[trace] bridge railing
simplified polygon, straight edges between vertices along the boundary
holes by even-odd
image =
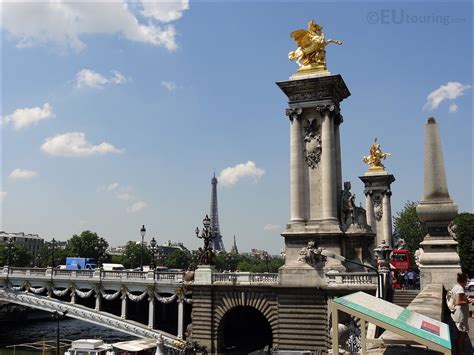
[[[230,284],[253,285],[262,284],[267,285],[278,284],[278,274],[274,273],[261,273],[239,272],[234,272],[230,273],[213,273],[212,278],[212,282],[216,284]]]
[[[335,273],[327,272],[326,275],[327,282],[329,286],[364,286],[370,285],[377,286],[378,281],[376,273],[360,272],[343,272]]]
[[[135,280],[151,281],[182,282],[182,272],[176,272],[136,271],[106,271],[98,269],[92,270],[71,270],[47,268],[27,268],[11,267],[5,266],[0,274],[0,278],[9,276],[14,277],[26,278],[31,277],[50,277],[74,279],[76,278],[87,279]]]

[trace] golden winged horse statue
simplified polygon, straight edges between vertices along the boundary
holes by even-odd
[[[322,27],[311,20],[308,24],[308,30],[301,29],[291,33],[291,37],[295,40],[299,47],[295,51],[291,51],[288,55],[289,60],[295,60],[299,67],[298,73],[303,73],[327,71],[326,62],[326,52],[325,48],[328,44],[333,43],[341,45],[341,41],[329,39],[325,40],[324,34],[322,31]]]

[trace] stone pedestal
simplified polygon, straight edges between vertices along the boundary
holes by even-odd
[[[317,248],[323,248],[342,256],[349,248],[352,255],[362,245],[367,245],[367,238],[373,240],[373,234],[358,226],[353,226],[353,230],[341,230],[341,196],[342,180],[340,134],[340,125],[343,121],[340,111],[340,102],[351,95],[341,76],[324,73],[324,75],[306,75],[292,78],[286,81],[276,83],[287,96],[289,108],[285,111],[290,121],[290,221],[282,235],[285,239],[286,256],[284,265],[279,271],[281,284],[289,286],[320,286],[326,283],[323,273],[330,270],[342,272],[347,270],[339,260],[331,259],[313,264],[303,261],[305,249],[311,242]],[[356,233],[358,238],[353,238],[346,233]],[[346,242],[350,239],[350,247],[346,247]],[[359,236],[367,231],[367,235]]]
[[[416,210],[419,219],[427,225],[428,233],[420,245],[423,251],[420,255],[420,272],[422,288],[428,284],[435,283],[443,284],[446,289],[450,289],[456,282],[456,273],[461,272],[459,256],[456,251],[457,243],[448,232],[448,225],[457,216],[458,207],[449,196],[440,136],[438,127],[434,118],[430,117],[425,126],[424,194],[422,199]]]
[[[392,234],[392,223],[391,204],[390,200],[391,196],[391,183],[395,181],[395,179],[393,175],[382,171],[381,173],[367,173],[363,176],[359,177],[365,185],[364,192],[366,199],[367,224],[371,226],[372,230],[376,235],[375,245],[380,245],[384,240],[389,247],[393,247]]]
[[[212,283],[212,274],[216,272],[216,268],[212,265],[198,265],[198,266],[194,273],[194,280],[193,284],[202,285],[211,285]]]

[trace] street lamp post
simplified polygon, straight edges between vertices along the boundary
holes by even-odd
[[[53,237],[51,244],[52,260],[52,267],[54,270],[55,266],[55,253],[56,245],[56,241]]]
[[[151,260],[151,265],[154,270],[156,269],[156,257],[157,247],[157,243],[154,237],[153,237],[150,242],[150,250],[152,259]]]
[[[215,238],[215,234],[213,232],[210,219],[207,214],[203,220],[203,228],[200,235],[200,231],[198,227],[196,227],[195,233],[198,239],[203,239],[204,243],[203,249],[199,248],[199,263],[203,265],[213,265],[213,249],[211,243],[211,241]]]
[[[59,321],[65,317],[67,313],[67,311],[62,312],[62,315],[61,315],[56,311],[54,312],[53,313],[52,318],[55,320],[57,320],[57,325],[56,350],[56,355],[59,355],[60,353],[60,332]]]
[[[13,242],[11,237],[9,237],[7,243],[7,248],[6,246],[7,252],[7,266],[10,266],[12,257],[12,250],[14,246],[13,247]]]
[[[381,281],[381,276],[379,271],[377,268],[350,260],[340,255],[330,251],[324,249],[321,251],[321,255],[348,263],[349,263],[363,267],[369,269],[373,271],[377,274],[377,293],[379,298],[383,298],[383,281]]]
[[[140,265],[140,270],[143,271],[143,255],[144,241],[144,237],[146,233],[146,230],[144,225],[143,224],[141,230],[140,228],[141,240],[141,248]]]

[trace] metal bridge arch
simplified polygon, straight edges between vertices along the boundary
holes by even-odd
[[[128,320],[125,320],[118,316],[108,313],[94,310],[80,305],[68,303],[44,296],[40,296],[22,291],[17,291],[6,289],[0,289],[0,301],[9,302],[50,312],[56,311],[62,313],[67,312],[67,316],[73,318],[124,332],[128,334],[142,338],[146,338],[163,339],[165,346],[178,349],[185,345],[183,340],[174,335],[150,328],[140,323]]]

